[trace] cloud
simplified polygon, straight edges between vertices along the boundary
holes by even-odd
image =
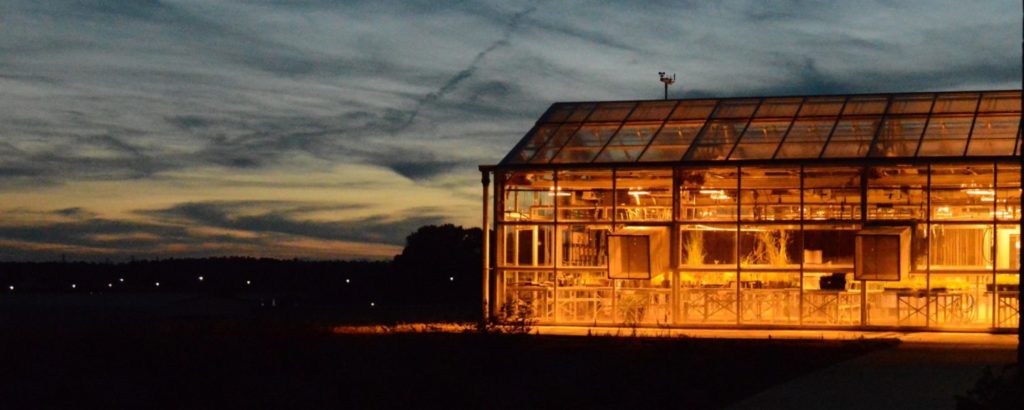
[[[412,225],[432,222],[477,223],[477,164],[497,163],[553,101],[650,99],[661,97],[657,71],[676,72],[680,79],[669,95],[683,97],[1017,88],[1019,79],[1018,4],[1011,2],[906,1],[828,2],[797,0],[766,2],[752,0],[653,2],[642,8],[624,1],[543,2],[528,0],[466,2],[285,0],[234,1],[194,0],[5,0],[0,27],[0,195],[6,203],[32,210],[9,215],[7,247],[70,245],[125,252],[176,244],[196,252],[273,252],[275,240],[357,241],[376,247],[359,252],[385,252],[378,245],[396,246]],[[329,207],[364,206],[346,211],[296,211],[310,189]],[[231,234],[223,238],[196,230],[215,228]],[[42,226],[68,230],[63,234],[34,232]],[[149,213],[123,213],[124,209],[149,208]],[[92,191],[99,184],[107,189],[102,196]]]

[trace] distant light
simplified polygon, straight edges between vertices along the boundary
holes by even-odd
[[[375,306],[375,303],[374,302],[370,302],[370,306],[373,307]]]
[[[12,284],[10,287],[9,285],[9,290],[13,291],[15,288]]]
[[[108,288],[112,288],[112,283],[108,283]]]
[[[76,284],[71,284],[71,288],[74,289],[76,288]]]
[[[246,280],[246,285],[251,285],[251,281],[250,280]]]
[[[124,282],[124,278],[119,278],[119,282],[123,282],[122,283]]]
[[[155,282],[155,286],[158,287],[160,286],[160,282]]]
[[[454,281],[454,277],[452,276],[453,277],[449,277],[449,280],[453,282]]]
[[[204,281],[204,276],[198,276],[198,280],[200,281]]]
[[[350,279],[346,278],[345,281],[346,284],[350,283]]]

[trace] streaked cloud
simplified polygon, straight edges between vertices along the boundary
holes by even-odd
[[[395,247],[415,224],[445,222],[475,226],[479,220],[477,164],[497,162],[552,101],[659,98],[658,70],[678,73],[680,81],[670,93],[678,97],[1007,88],[1019,87],[1019,4],[1011,2],[907,1],[830,2],[801,0],[775,1],[592,2],[584,1],[437,2],[417,1],[9,0],[0,5],[0,212],[6,215],[0,231],[0,258],[46,258],[63,251],[116,257],[141,252],[193,255],[245,253],[319,257],[381,256]]]

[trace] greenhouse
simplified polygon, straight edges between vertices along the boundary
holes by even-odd
[[[1020,91],[957,92],[562,103],[554,103],[499,164],[481,166],[485,229],[495,229],[494,243],[485,240],[485,308],[489,316],[527,318],[536,324],[695,327],[904,328],[999,331],[1018,327],[1021,216]]]

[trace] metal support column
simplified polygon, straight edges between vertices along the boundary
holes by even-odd
[[[482,323],[486,323],[490,317],[490,302],[489,298],[490,278],[490,235],[489,194],[490,172],[486,170],[481,170],[482,195],[482,269],[482,315],[481,317]]]

